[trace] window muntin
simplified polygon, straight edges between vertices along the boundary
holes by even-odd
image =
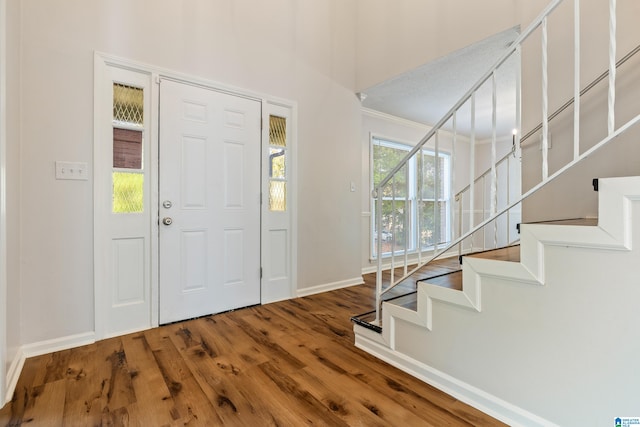
[[[382,190],[382,229],[380,236],[382,243],[382,256],[388,256],[393,252],[404,251],[406,241],[408,250],[412,252],[417,250],[418,244],[422,250],[432,249],[436,243],[441,244],[450,240],[451,233],[450,224],[450,154],[439,152],[438,168],[436,168],[435,153],[424,148],[420,153],[412,158]],[[405,157],[412,147],[408,145],[378,138],[371,137],[371,147],[373,188]],[[372,257],[376,257],[378,233],[376,229],[377,225],[374,219],[372,226],[371,251]],[[377,198],[372,200],[372,218],[376,218]],[[435,199],[436,172],[439,176],[438,200]],[[439,213],[439,220],[436,224],[436,205]],[[413,230],[421,230],[418,236]],[[391,198],[395,193],[395,201]]]
[[[143,153],[144,131],[144,89],[117,83],[113,83],[113,116],[112,121],[113,129],[112,148],[113,160],[112,183],[112,213],[142,213],[144,209],[144,174]]]

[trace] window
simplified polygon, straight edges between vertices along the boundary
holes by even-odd
[[[144,209],[144,195],[143,190],[144,186],[143,155],[143,131],[144,127],[143,118],[143,89],[114,82],[113,90],[113,213],[141,213]]]
[[[380,233],[376,230],[376,220],[372,223],[371,255],[376,258],[377,242],[378,235],[382,242],[382,256],[389,255],[393,252],[404,251],[406,245],[407,251],[427,250],[432,249],[435,244],[441,244],[451,240],[450,218],[450,154],[439,152],[437,163],[434,151],[423,149],[408,162],[382,190],[382,225]],[[408,145],[378,138],[371,137],[371,149],[372,181],[374,187],[405,157],[412,147]],[[372,218],[376,219],[377,198],[372,200]]]
[[[269,210],[272,211],[282,212],[286,211],[287,206],[286,202],[287,179],[286,169],[287,163],[287,149],[286,118],[272,115],[270,115],[269,120]]]

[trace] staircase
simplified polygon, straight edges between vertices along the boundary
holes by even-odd
[[[388,273],[379,255],[376,277],[376,306],[371,318],[355,322],[356,346],[513,426],[611,426],[614,418],[627,414],[640,416],[638,400],[640,337],[637,316],[640,299],[640,176],[598,179],[598,225],[522,224],[519,237],[520,255],[517,262],[471,257],[462,258],[462,288],[444,287],[432,280],[417,281],[415,303],[384,301],[435,262],[447,264],[447,257],[477,249],[477,240],[493,242],[493,248],[517,243],[517,237],[511,237],[509,216],[527,200],[624,135],[635,137],[640,119],[640,102],[622,115],[631,119],[616,127],[616,7],[616,0],[610,0],[608,82],[605,136],[598,142],[586,144],[580,126],[582,116],[594,119],[580,111],[581,97],[589,90],[580,87],[581,48],[575,47],[573,99],[560,109],[573,105],[573,137],[567,140],[554,140],[554,147],[564,143],[572,154],[562,166],[550,161],[550,120],[562,112],[549,114],[547,62],[548,20],[563,1],[553,1],[496,63],[419,143],[380,183],[372,195],[376,203],[376,230],[383,230],[383,200],[392,207],[391,224],[399,221],[394,205],[406,205],[409,189],[400,187],[408,168],[403,166],[428,143],[434,145],[438,157],[438,135],[446,129],[456,137],[456,118],[463,106],[470,105],[472,118],[470,183],[462,189],[468,200],[464,210],[460,201],[456,222],[462,224],[450,241],[440,242],[411,254],[406,250],[390,254]],[[498,171],[505,158],[497,159],[495,75],[511,55],[518,54],[535,31],[541,42],[541,71],[540,180],[518,197],[499,193]],[[477,91],[488,82],[493,86],[493,132],[490,170],[478,176],[474,164],[474,102]],[[490,206],[479,220],[474,202],[480,189],[490,188]],[[573,3],[575,39],[580,41],[580,2]],[[523,139],[514,133],[513,158],[520,158]],[[439,201],[441,188],[435,172],[434,199]],[[500,224],[506,224],[505,239],[498,239]],[[522,129],[522,112],[517,111],[517,129]],[[435,224],[442,212],[434,207]],[[375,253],[382,254],[381,240]],[[434,236],[442,235],[436,225]],[[415,232],[424,232],[419,223]]]

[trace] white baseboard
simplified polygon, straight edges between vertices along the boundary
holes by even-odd
[[[19,348],[7,372],[6,382],[7,386],[5,397],[5,402],[2,403],[5,404],[12,400],[13,396],[18,380],[26,359],[26,357],[22,349],[23,348]]]
[[[361,276],[354,278],[345,280],[311,287],[301,289],[297,290],[297,296],[302,297],[324,292],[330,291],[347,287],[363,284],[364,282]]]
[[[511,426],[552,427],[558,427],[557,425],[473,386],[399,352],[393,350],[381,343],[358,332],[356,328],[360,328],[356,324],[355,345],[362,350],[433,386],[463,402]]]
[[[85,333],[38,342],[21,346],[18,350],[11,364],[7,373],[7,388],[5,396],[5,404],[12,399],[17,383],[27,358],[41,355],[93,343],[95,342],[95,332]]]
[[[28,344],[21,347],[21,349],[27,358],[63,350],[88,344],[91,344],[95,342],[95,332],[85,332],[87,333],[78,334],[44,341]]]

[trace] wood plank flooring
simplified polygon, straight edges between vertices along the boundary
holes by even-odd
[[[0,425],[9,426],[296,426],[304,425],[345,426],[499,426],[503,424],[457,400],[355,348],[350,317],[373,308],[375,275],[365,276],[366,284],[307,297],[210,316],[98,342],[94,344],[27,359],[12,401],[0,410]]]

